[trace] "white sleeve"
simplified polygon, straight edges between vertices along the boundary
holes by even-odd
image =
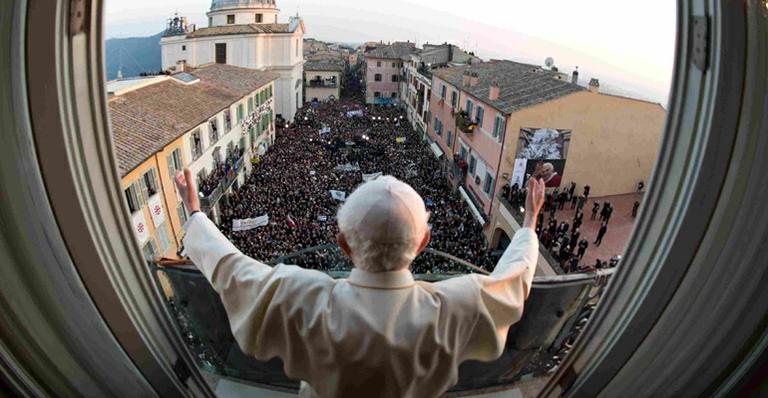
[[[478,313],[475,324],[470,333],[463,355],[464,359],[474,359],[488,361],[498,358],[501,354],[505,344],[509,327],[521,319],[525,301],[529,294],[536,267],[538,254],[538,238],[531,228],[523,228],[517,232],[497,264],[493,272],[489,276],[474,274],[470,276],[477,285],[478,296],[476,296]]]
[[[308,359],[303,336],[308,332],[302,321],[306,319],[322,319],[324,308],[333,285],[333,279],[322,273],[282,264],[272,267],[244,255],[232,244],[203,213],[195,213],[185,226],[187,233],[183,240],[189,256],[210,282],[215,291],[219,294],[228,316],[232,332],[242,351],[263,360],[277,356],[283,359],[287,373],[302,375]]]

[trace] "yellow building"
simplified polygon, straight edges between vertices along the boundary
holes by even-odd
[[[338,99],[340,95],[341,77],[343,69],[339,62],[335,62],[330,60],[310,60],[305,63],[304,68],[304,81],[305,93],[304,97],[306,102],[317,101],[326,101],[330,99]]]
[[[277,74],[221,64],[210,65],[169,76],[125,80],[108,83],[110,119],[125,201],[130,214],[134,234],[147,259],[162,257],[175,258],[183,236],[182,227],[188,216],[174,185],[175,171],[189,168],[202,179],[208,177],[203,171],[211,171],[229,162],[239,165],[249,165],[252,155],[265,151],[274,138],[274,105],[272,97]],[[227,185],[223,191],[230,191],[234,181],[242,181],[251,168],[238,166],[235,179],[227,178]],[[215,202],[207,211],[214,213]],[[226,154],[219,153],[225,148]]]

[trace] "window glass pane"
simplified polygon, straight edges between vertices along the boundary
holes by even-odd
[[[158,240],[160,247],[160,254],[164,254],[169,249],[171,245],[171,241],[168,233],[167,222],[165,222],[158,226],[156,232]]]
[[[154,261],[154,260],[158,255],[157,248],[151,238],[144,246],[142,250],[146,261]]]
[[[182,225],[188,220],[188,216],[185,208],[183,202],[180,202],[176,209],[180,221]]]

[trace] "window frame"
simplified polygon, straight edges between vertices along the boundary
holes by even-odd
[[[636,383],[665,387],[671,377],[693,392],[726,392],[743,384],[765,346],[760,342],[729,336],[704,366],[698,358],[680,365],[681,354],[702,349],[696,344],[649,352],[639,349],[683,335],[694,326],[710,339],[718,336],[709,334],[733,325],[729,318],[736,318],[741,326],[756,325],[755,307],[765,308],[762,300],[751,301],[745,306],[706,305],[709,317],[694,317],[705,305],[699,299],[713,295],[701,271],[718,272],[733,286],[748,279],[736,270],[749,269],[746,259],[757,251],[749,243],[765,240],[765,234],[740,235],[741,251],[726,264],[719,252],[737,247],[729,239],[709,240],[715,232],[719,236],[765,222],[763,214],[741,214],[742,200],[757,204],[755,186],[734,185],[741,173],[765,169],[765,160],[754,156],[754,142],[764,143],[765,118],[747,119],[766,109],[762,76],[767,68],[758,39],[766,24],[763,9],[755,4],[733,7],[696,0],[679,3],[676,61],[667,130],[646,196],[657,205],[643,207],[624,260],[632,265],[619,269],[589,324],[541,394],[589,395],[595,391],[606,393]],[[108,142],[93,137],[108,137],[106,107],[102,84],[91,84],[103,75],[99,49],[102,44],[99,29],[74,30],[65,35],[67,7],[39,7],[39,0],[30,0],[30,8],[17,7],[0,18],[13,18],[44,30],[42,34],[24,36],[24,24],[9,24],[14,40],[9,60],[1,60],[16,82],[26,82],[26,91],[12,85],[13,104],[23,110],[49,108],[52,112],[5,113],[1,119],[22,134],[11,138],[27,145],[12,145],[29,156],[0,157],[0,170],[32,173],[27,190],[44,199],[31,206],[14,186],[6,194],[13,199],[13,218],[44,221],[28,223],[31,228],[44,227],[58,246],[50,249],[72,263],[60,263],[33,249],[33,242],[20,242],[16,249],[21,258],[41,260],[20,262],[36,270],[60,270],[61,281],[72,281],[70,293],[90,292],[81,301],[58,295],[55,302],[25,287],[28,280],[45,282],[47,272],[31,272],[1,295],[20,299],[14,304],[25,307],[25,296],[16,294],[23,289],[62,317],[52,317],[38,331],[57,330],[49,336],[79,337],[58,318],[72,323],[84,322],[93,326],[82,335],[92,344],[102,344],[97,357],[82,350],[61,354],[74,368],[68,371],[63,361],[49,361],[51,370],[39,378],[63,395],[82,395],[83,390],[60,381],[75,371],[88,375],[79,386],[98,379],[95,389],[105,395],[128,388],[140,395],[153,395],[158,390],[212,396],[164,309],[144,296],[158,290],[145,282],[146,266],[140,259],[124,214],[117,218],[113,213],[120,208],[118,176]],[[709,28],[705,62],[700,68],[692,59],[693,19],[703,15]],[[49,341],[36,335],[25,337],[32,354],[43,355],[63,339]],[[85,26],[101,26],[100,7],[86,7]],[[70,207],[67,215],[61,203],[109,203],[90,212]],[[651,353],[667,368],[649,367],[642,375],[628,373],[630,368],[650,364]],[[186,384],[179,381],[173,370],[175,360],[192,371]],[[104,236],[113,231],[113,240],[89,243],[76,237]],[[697,372],[721,372],[717,386]],[[116,289],[85,289],[109,279]],[[36,391],[29,380],[14,379],[25,391]],[[49,94],[51,88],[71,91],[71,96]],[[720,288],[720,301],[734,297]],[[24,331],[22,324],[12,323],[6,327]],[[100,178],[77,178],[76,173],[87,177],[99,172]],[[642,240],[665,243],[653,248]],[[744,296],[750,285],[744,285],[737,294]],[[669,327],[669,318],[675,318],[675,328]],[[746,75],[756,80],[743,84]],[[746,58],[746,46],[754,55]],[[11,106],[0,104],[3,113]],[[732,317],[719,317],[726,310]],[[69,156],[55,156],[63,150]],[[9,267],[11,277],[17,268]],[[686,373],[669,370],[688,369]]]
[[[475,121],[478,127],[482,128],[484,116],[484,107],[479,104],[475,106]]]
[[[226,17],[226,24],[229,25],[235,24],[235,14],[227,14]]]
[[[209,144],[209,145],[213,145],[218,141],[220,137],[218,123],[219,125],[218,114],[212,118],[208,120]]]
[[[144,193],[145,199],[147,201],[153,196],[158,193],[159,193],[159,189],[156,177],[156,173],[154,168],[150,168],[145,172],[143,173],[139,182],[141,185],[142,193]]]
[[[495,183],[493,175],[489,172],[489,168],[488,170],[486,166],[486,170],[483,183],[483,191],[488,198],[491,198],[493,195],[494,187]]]

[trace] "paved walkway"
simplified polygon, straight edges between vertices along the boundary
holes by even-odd
[[[596,259],[607,261],[616,254],[623,254],[626,244],[633,229],[635,220],[630,214],[635,201],[641,201],[641,210],[643,193],[632,193],[627,194],[590,198],[583,208],[584,214],[583,222],[580,228],[581,238],[589,239],[589,246],[581,263],[590,265],[594,264]],[[605,200],[610,202],[614,208],[606,233],[600,246],[595,246],[594,242],[600,227],[599,212],[595,220],[591,220],[591,209],[595,201],[600,202],[601,208]],[[565,205],[564,210],[558,210],[556,216],[557,222],[566,221],[571,225],[575,211],[570,209],[570,202]],[[545,226],[549,217],[545,215]]]

